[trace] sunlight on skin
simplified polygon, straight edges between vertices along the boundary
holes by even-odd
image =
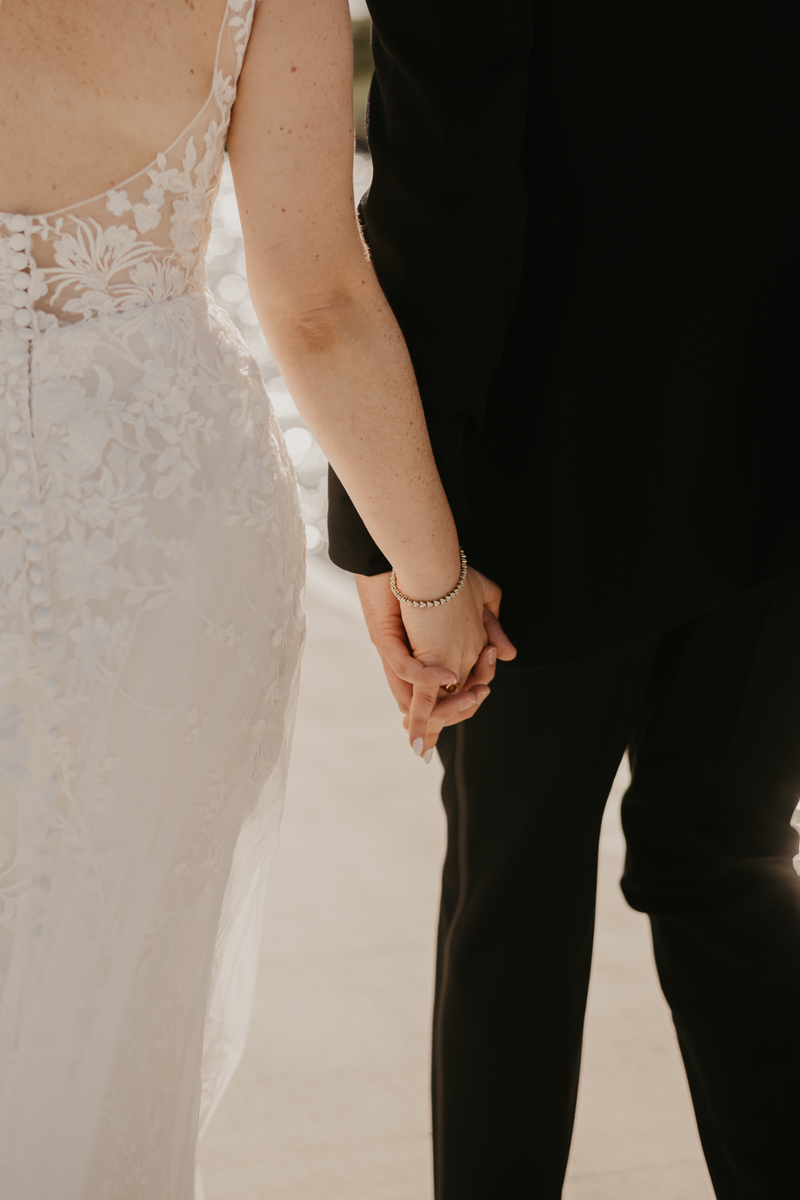
[[[274,412],[286,438],[288,449],[297,473],[302,515],[305,523],[308,554],[327,556],[327,461],[302,420],[259,327],[249,294],[241,224],[230,168],[227,162],[213,216],[213,228],[206,261],[209,284],[216,303],[226,310],[241,332],[260,368],[267,387]],[[368,157],[356,154],[354,161],[354,195],[357,204],[370,182],[373,168]]]

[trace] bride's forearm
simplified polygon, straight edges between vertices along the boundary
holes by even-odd
[[[349,494],[376,543],[397,570],[400,588],[420,599],[433,599],[447,592],[455,583],[460,569],[457,533],[433,458],[415,379],[404,340],[369,266],[357,283],[310,307],[278,311],[254,284],[251,288],[256,311],[297,406]]]
[[[457,580],[460,568],[454,523],[435,468],[414,377],[403,339],[379,286],[360,235],[353,200],[352,42],[348,9],[343,0],[272,0],[257,7],[227,139],[244,235],[250,291],[261,324],[297,404],[355,504],[373,538],[396,569],[405,592],[433,599],[447,592]]]

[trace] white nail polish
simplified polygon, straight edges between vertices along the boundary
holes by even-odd
[[[431,748],[423,755],[423,759],[426,764],[429,764],[432,758],[433,754],[433,748]]]
[[[413,751],[416,756],[422,756],[423,749],[424,743],[424,738],[418,737],[413,741],[412,746]]]

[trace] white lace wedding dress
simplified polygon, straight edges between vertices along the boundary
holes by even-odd
[[[239,1059],[252,1001],[265,878],[277,835],[302,641],[303,540],[294,479],[256,366],[226,315],[216,308],[205,286],[204,255],[223,160],[226,131],[256,0],[229,0],[219,40],[212,95],[191,125],[140,174],[86,203],[41,216],[0,215],[0,1070],[0,1194],[7,1200],[191,1200],[196,1140]]]

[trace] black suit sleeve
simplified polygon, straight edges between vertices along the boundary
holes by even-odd
[[[498,363],[518,292],[526,241],[527,195],[519,165],[525,126],[529,60],[533,43],[533,0],[371,0],[375,70],[369,98],[368,133],[375,180],[361,207],[361,218],[378,277],[406,338],[420,389],[437,464],[468,555],[470,515],[464,485],[464,461],[479,436],[484,421],[488,383]],[[389,568],[333,472],[329,475],[329,530],[331,559],[346,570],[373,575]]]

